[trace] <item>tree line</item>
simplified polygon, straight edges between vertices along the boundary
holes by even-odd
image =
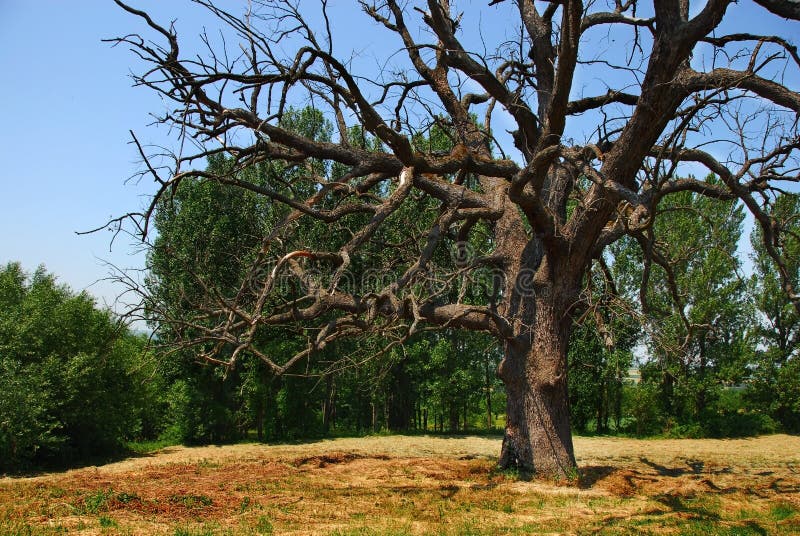
[[[756,226],[750,238],[752,252],[743,253],[738,245],[746,224],[744,209],[737,201],[718,202],[693,192],[682,192],[658,204],[652,240],[663,263],[650,262],[632,237],[615,243],[587,277],[579,326],[568,350],[571,425],[579,432],[724,436],[798,429],[797,316]],[[290,437],[335,429],[357,432],[378,431],[491,429],[504,426],[505,392],[496,372],[503,355],[491,336],[458,329],[424,330],[411,337],[394,339],[380,328],[356,339],[319,344],[322,331],[288,319],[281,327],[265,327],[256,333],[260,351],[271,356],[304,355],[282,378],[254,354],[222,369],[238,393],[255,393],[256,399],[248,403],[260,438]],[[183,345],[209,326],[192,325],[186,313],[211,290],[230,299],[242,292],[254,257],[260,255],[264,237],[291,209],[251,190],[231,188],[212,179],[181,182],[174,194],[160,204],[154,219],[158,234],[150,252],[145,314],[164,322],[158,326],[164,347],[192,364],[203,345]],[[352,273],[399,277],[395,259],[404,256],[415,226],[429,227],[422,205],[397,213],[398,220],[364,255]],[[486,303],[494,279],[435,281],[437,265],[447,274],[466,258],[491,249],[491,234],[478,233],[432,260],[432,284],[441,283],[440,293],[472,293],[471,303]],[[314,191],[296,192],[298,167],[272,161],[246,169],[251,184],[282,188],[285,195],[311,195]],[[287,111],[280,126],[314,141],[329,142],[333,128],[318,110],[309,108]],[[321,222],[298,221],[298,243],[282,245],[285,250],[324,249],[339,234],[363,225],[355,215],[350,227],[332,227]],[[775,213],[787,232],[784,246],[788,259],[797,259],[798,196],[787,193],[778,199]],[[440,128],[415,141],[445,152],[452,149],[452,137]],[[209,175],[226,174],[233,162],[218,155],[209,160]],[[352,144],[376,147],[376,140],[355,127],[350,133]],[[218,347],[216,341],[204,345],[226,364],[236,345]],[[280,299],[288,302],[302,295],[289,284],[280,288]],[[354,278],[352,292],[369,293],[369,278]],[[336,177],[340,172],[315,160],[316,172]],[[795,260],[787,264],[794,279],[799,275]],[[628,376],[633,368],[641,375],[638,383]],[[720,180],[710,175],[705,181],[714,185]]]

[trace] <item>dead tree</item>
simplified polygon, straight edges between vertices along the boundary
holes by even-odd
[[[253,1],[241,17],[204,0],[195,3],[213,13],[239,43],[234,47],[203,35],[207,54],[182,55],[176,30],[117,0],[121,8],[143,19],[153,40],[134,34],[113,40],[130,47],[147,66],[134,80],[161,95],[171,108],[160,120],[176,129],[181,147],[167,173],[141,147],[143,159],[158,188],[147,211],[130,215],[145,236],[153,211],[182,180],[207,180],[249,190],[289,208],[284,219],[264,234],[263,247],[237,293],[223,295],[208,287],[190,315],[160,317],[186,335],[181,344],[201,348],[207,360],[232,366],[244,353],[256,355],[279,375],[311,353],[340,338],[379,332],[396,346],[418,330],[447,327],[493,333],[505,351],[498,373],[507,388],[507,422],[499,465],[560,477],[575,471],[567,395],[566,356],[573,323],[585,301],[582,290],[590,270],[600,270],[606,247],[628,235],[643,245],[645,286],[651,264],[670,268],[651,235],[657,204],[667,195],[687,191],[721,200],[739,200],[754,216],[794,305],[800,304],[781,252],[783,230],[770,215],[775,196],[798,179],[800,93],[788,87],[797,84],[800,58],[788,35],[725,32],[726,23],[740,7],[727,0],[710,0],[693,7],[688,1],[660,0],[651,5],[632,0],[584,1],[495,0],[458,6],[447,0],[357,2],[363,22],[385,30],[381,71],[356,72],[354,58],[336,54],[329,2]],[[314,332],[305,351],[286,359],[266,354],[256,342],[259,328],[300,322]],[[291,105],[310,105],[322,110],[338,128],[338,141],[319,142],[281,127],[281,117]],[[361,254],[393,247],[392,276],[367,289],[344,284]],[[279,161],[296,170],[306,189],[250,183],[238,172],[264,161]],[[325,248],[304,246],[296,224],[309,219],[346,232]],[[756,0],[764,28],[800,18],[795,1]],[[408,239],[401,245],[379,240],[409,206],[424,207],[425,213],[400,233]],[[485,248],[449,264],[436,262],[443,249],[464,246],[477,232],[486,233]],[[213,174],[201,168],[207,155],[226,153],[236,163],[229,173]],[[434,127],[451,136],[450,151],[434,151],[421,142]],[[487,268],[504,276],[487,285],[481,300],[457,289],[483,280]],[[353,124],[380,145],[372,151],[351,139]],[[322,171],[311,162],[334,164],[341,172]],[[478,22],[506,31],[477,32]],[[501,120],[514,125],[504,137]],[[291,279],[292,297],[281,291]],[[149,303],[149,310],[158,316],[159,304]]]

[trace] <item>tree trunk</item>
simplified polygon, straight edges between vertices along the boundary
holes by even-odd
[[[449,432],[457,432],[459,423],[459,408],[455,400],[449,402],[448,410]]]
[[[488,356],[485,362],[485,378],[486,382],[485,387],[487,418],[487,429],[491,431],[494,427],[492,416],[492,378],[490,374],[490,369],[491,369]]]
[[[622,409],[623,385],[623,380],[622,371],[617,365],[615,381],[614,414],[616,432],[619,433],[621,425]]]
[[[707,371],[706,348],[705,342],[702,337],[699,343],[699,386],[696,394],[695,407],[695,412],[698,419],[702,418],[702,417],[707,405],[707,386],[706,379]]]
[[[408,431],[413,419],[414,412],[413,391],[414,387],[412,379],[408,373],[403,363],[398,363],[392,368],[391,379],[391,387],[387,398],[388,402],[387,407],[388,429],[394,432],[403,432]]]
[[[529,332],[507,343],[505,355],[498,372],[506,387],[507,397],[507,420],[499,463],[501,468],[514,468],[527,473],[558,478],[575,476],[576,468],[570,424],[566,368],[567,343],[570,325],[563,312],[546,304],[537,303],[535,319]]]
[[[598,434],[608,433],[609,400],[609,384],[605,376],[604,370],[600,370],[598,373],[602,379],[599,381],[598,392],[596,430]]]
[[[324,434],[328,435],[332,427],[335,427],[335,385],[333,376],[329,374],[325,376],[326,382],[326,393],[322,405],[323,429]]]
[[[271,392],[271,401],[275,406],[273,423],[274,429],[274,438],[284,438],[285,434],[281,409],[277,403],[282,387],[283,381],[281,376],[276,376],[270,384]]]
[[[382,428],[388,431],[389,427],[389,409],[392,403],[392,394],[387,392],[384,397],[383,409],[383,413]]]
[[[259,442],[263,442],[264,438],[264,419],[265,411],[263,401],[259,401],[256,413],[256,418],[257,438]]]

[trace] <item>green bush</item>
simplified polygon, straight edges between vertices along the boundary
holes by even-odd
[[[20,363],[7,357],[1,357],[0,362],[0,470],[12,468],[24,468],[29,465],[30,460],[38,455],[40,451],[45,452],[55,451],[62,447],[65,439],[58,434],[59,423],[50,410],[57,405],[48,387],[48,379],[35,367],[23,368]]]
[[[235,413],[237,401],[230,387],[236,383],[229,379],[218,378],[214,369],[206,368],[185,379],[176,379],[170,386],[166,394],[168,424],[162,436],[166,440],[186,444],[226,443],[240,439],[243,433],[238,427]]]
[[[675,419],[667,419],[663,432],[667,437],[685,439],[698,439],[706,436],[706,432],[703,426],[699,423],[694,422],[686,423],[678,423],[673,420]]]
[[[722,412],[712,417],[706,425],[707,436],[714,437],[746,437],[756,435],[774,433],[778,431],[780,427],[778,423],[772,419],[769,415],[757,412]]]
[[[703,418],[704,435],[710,437],[743,437],[776,432],[780,429],[780,425],[767,414],[758,409],[754,409],[748,399],[747,390],[739,389],[723,389],[718,399]]]
[[[625,387],[623,398],[623,413],[631,418],[625,432],[641,435],[654,435],[663,433],[667,420],[661,409],[658,388],[653,384],[642,382],[637,385]]]
[[[145,342],[119,325],[108,311],[98,309],[91,297],[84,293],[75,294],[40,267],[31,278],[17,264],[7,264],[0,272],[0,411],[0,471],[17,471],[45,464],[62,464],[121,451],[125,441],[141,434],[144,411],[140,408],[151,405],[151,400],[143,396],[144,374],[141,363]]]
[[[775,422],[779,423],[779,428],[791,433],[800,433],[800,359],[793,357],[783,360],[779,352],[773,350],[763,355],[749,387],[743,395],[747,402],[772,418]]]

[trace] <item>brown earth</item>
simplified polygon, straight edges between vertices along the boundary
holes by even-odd
[[[617,438],[576,438],[575,445],[582,477],[574,482],[530,481],[494,470],[500,439],[475,437],[451,438],[395,436],[329,440],[292,445],[247,444],[218,447],[171,447],[152,454],[107,465],[23,478],[0,478],[0,534],[44,534],[69,532],[83,534],[348,534],[647,533],[715,533],[733,534],[800,533],[800,437],[778,435],[742,440],[636,440]]]

